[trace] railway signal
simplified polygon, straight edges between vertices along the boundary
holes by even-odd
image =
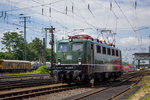
[[[54,26],[51,26],[51,28],[45,28],[45,30],[46,32],[48,29],[51,34],[51,41],[49,43],[51,46],[51,68],[52,70],[54,59],[54,53],[53,55],[54,51],[53,52],[54,48],[54,36],[53,31],[56,29],[52,27]]]

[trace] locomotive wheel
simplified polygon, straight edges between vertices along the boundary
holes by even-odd
[[[94,87],[95,79],[93,77],[90,81],[92,89]]]
[[[56,76],[54,76],[54,82],[57,83],[58,83],[58,77]]]
[[[95,79],[93,75],[91,76],[90,77],[90,82],[92,89],[94,87]]]

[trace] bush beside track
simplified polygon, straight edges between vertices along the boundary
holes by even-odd
[[[18,75],[26,75],[39,74],[49,74],[50,73],[50,69],[49,71],[48,67],[44,66],[40,66],[38,69],[34,70],[31,72],[22,73],[14,74],[4,74],[0,75],[1,76],[5,76]]]

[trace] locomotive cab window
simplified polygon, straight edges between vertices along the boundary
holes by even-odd
[[[104,55],[105,53],[106,55],[106,47],[101,48],[104,50],[102,50]]]
[[[72,51],[83,51],[83,43],[73,43],[72,46]]]
[[[121,50],[120,52],[120,58],[121,56]]]
[[[91,48],[93,51],[93,44],[91,44]]]
[[[67,43],[60,43],[58,49],[58,51],[67,51],[68,46]]]

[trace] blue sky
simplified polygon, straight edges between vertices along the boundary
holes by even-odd
[[[109,29],[116,33],[117,33],[116,38],[116,46],[122,50],[123,54],[123,60],[131,62],[132,58],[132,54],[136,52],[147,52],[150,41],[149,33],[150,29],[150,0],[22,0],[24,1],[18,0],[0,0],[0,17],[3,11],[3,15],[0,19],[0,38],[2,38],[4,32],[11,31],[23,31],[23,23],[18,23],[23,20],[18,17],[22,17],[18,14],[25,14],[22,16],[29,16],[30,18],[27,23],[27,41],[30,42],[36,37],[40,38],[40,39],[44,38],[45,34],[43,29],[47,27],[54,26],[56,29],[55,33],[56,41],[68,35],[76,34],[76,33],[80,34],[81,30],[74,32],[74,29],[85,29],[84,33],[91,35],[96,38],[98,35],[97,29],[105,29],[103,28]],[[48,34],[48,41],[50,41],[50,34]],[[137,2],[136,10],[135,7],[135,2]],[[110,2],[112,2],[112,7],[110,7]],[[3,46],[0,41],[0,46]],[[65,11],[67,6],[67,12]],[[51,7],[51,12],[49,11]],[[6,17],[5,14],[5,10],[6,12]],[[46,46],[50,47],[49,45]],[[73,6],[73,11],[72,9]]]

